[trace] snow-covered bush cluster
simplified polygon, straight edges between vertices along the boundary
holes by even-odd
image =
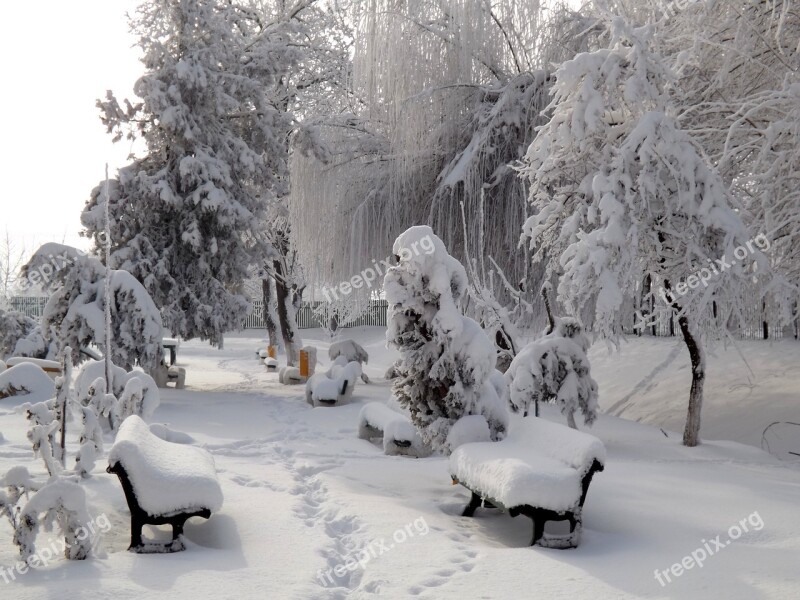
[[[506,431],[508,417],[506,410],[489,379],[496,362],[495,349],[487,335],[475,321],[461,314],[458,305],[466,290],[467,277],[463,266],[449,254],[441,241],[428,226],[417,226],[409,229],[398,237],[392,248],[399,262],[387,271],[384,282],[386,297],[389,304],[387,342],[401,354],[400,377],[394,381],[393,392],[402,406],[408,410],[424,441],[434,449],[449,452],[448,434],[457,420],[469,415],[480,415],[486,420],[492,440],[501,439]],[[433,252],[416,254],[405,250],[419,243],[422,238],[428,238],[433,245]]]

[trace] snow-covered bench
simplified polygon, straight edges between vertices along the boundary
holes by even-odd
[[[345,358],[341,356],[336,359],[327,372],[313,375],[306,383],[306,401],[313,406],[337,406],[349,402],[358,379],[362,372],[360,363],[356,361],[347,362]]]
[[[317,349],[312,346],[304,346],[299,353],[299,366],[286,366],[279,370],[279,382],[285,385],[292,385],[305,383],[314,375],[317,362]]]
[[[30,363],[39,367],[53,380],[62,374],[61,364],[57,361],[33,358],[29,357],[12,357],[7,359],[6,363],[7,369],[24,363]]]
[[[392,410],[385,405],[377,402],[365,404],[359,413],[358,437],[365,440],[382,439],[385,454],[411,456],[420,458],[429,456],[431,451],[424,443],[416,430],[406,417]]]
[[[115,442],[109,453],[109,466],[107,471],[119,477],[131,514],[131,550],[138,553],[173,552],[185,549],[181,536],[186,519],[197,516],[207,519],[222,506],[223,496],[217,477],[213,457],[204,449],[166,441],[154,435],[142,419],[131,415],[121,425]],[[142,542],[142,527],[147,524],[154,525],[170,524],[173,530],[172,541],[168,543]]]
[[[458,447],[450,457],[450,472],[454,483],[459,483],[472,492],[471,499],[462,516],[473,516],[475,510],[482,505],[506,510],[511,516],[524,515],[533,520],[533,536],[531,544],[555,548],[569,548],[578,546],[582,522],[582,510],[593,474],[604,469],[605,449],[601,441],[593,436],[537,417],[528,417],[516,423],[504,441],[469,443]],[[553,535],[543,532],[547,521],[569,521],[569,534]]]

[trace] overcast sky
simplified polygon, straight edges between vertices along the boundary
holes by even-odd
[[[132,85],[143,70],[133,36],[128,33],[125,13],[137,6],[134,0],[41,0],[37,2],[5,2],[0,23],[0,53],[3,63],[0,91],[0,114],[2,118],[0,153],[0,233],[8,229],[14,238],[25,243],[29,252],[45,241],[59,241],[86,246],[86,241],[78,238],[80,212],[93,187],[102,180],[106,161],[112,176],[117,167],[124,165],[130,149],[129,141],[113,144],[99,119],[95,101],[111,88],[121,97],[132,97]]]

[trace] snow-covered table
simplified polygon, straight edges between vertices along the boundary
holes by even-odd
[[[601,441],[593,436],[537,417],[528,417],[516,423],[503,441],[470,443],[459,446],[451,455],[449,465],[453,482],[461,484],[472,492],[471,499],[462,516],[473,516],[476,509],[482,505],[506,510],[512,517],[523,515],[532,518],[534,529],[531,545],[559,548],[575,547],[579,543],[583,507],[591,480],[595,472],[604,470],[605,449]],[[544,528],[547,521],[569,521],[569,534],[553,535],[545,533]]]
[[[109,466],[107,471],[118,475],[131,513],[131,544],[129,549],[137,553],[173,552],[185,549],[181,537],[186,519],[196,516],[207,518],[221,508],[223,499],[213,458],[205,449],[166,441],[153,434],[142,419],[135,415],[127,418],[121,425],[115,442],[109,453]],[[146,524],[156,525],[169,524],[174,529],[171,543],[163,544],[142,541],[142,527]]]

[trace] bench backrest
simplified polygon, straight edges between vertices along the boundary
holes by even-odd
[[[595,460],[603,467],[605,463],[605,447],[599,439],[591,435],[539,417],[529,416],[514,423],[514,438],[525,440],[524,444],[534,452],[559,461],[583,473],[588,471]]]

